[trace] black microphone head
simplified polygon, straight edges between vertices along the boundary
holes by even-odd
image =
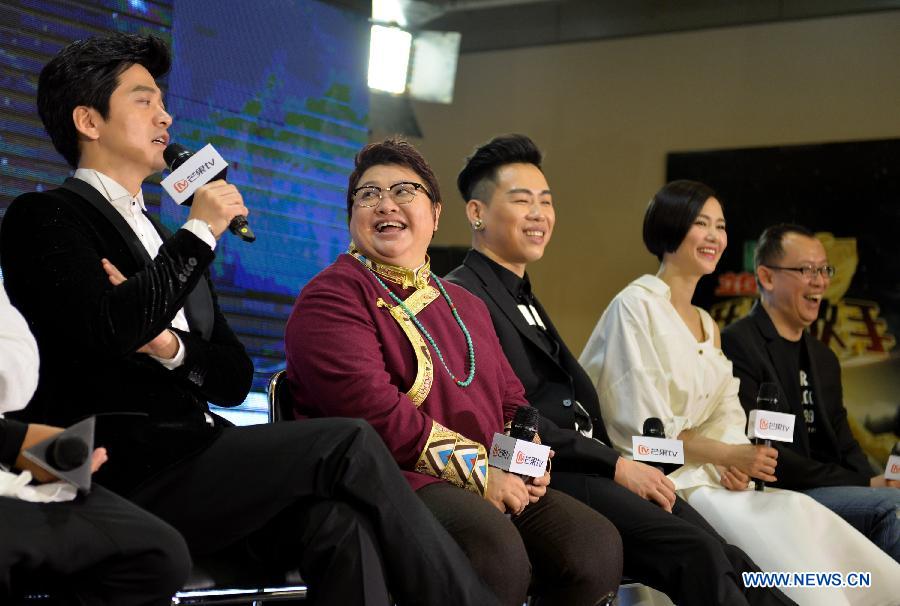
[[[665,438],[664,426],[662,421],[659,418],[651,417],[644,420],[642,434],[645,437]]]
[[[894,455],[900,456],[900,441],[897,441],[894,446],[892,450],[891,454]]]
[[[537,433],[537,429],[539,416],[539,412],[536,408],[529,406],[522,406],[517,409],[511,424],[510,433],[510,437],[530,442]]]
[[[193,155],[193,153],[181,144],[175,143],[173,142],[168,145],[164,151],[164,159],[168,168],[173,171],[180,167],[183,163]]]
[[[62,436],[53,441],[47,451],[46,461],[53,467],[62,471],[68,471],[80,467],[87,459],[90,453],[90,450],[86,442],[81,438],[77,436]]]

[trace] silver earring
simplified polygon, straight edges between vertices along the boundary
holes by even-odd
[[[483,231],[484,229],[484,222],[480,219],[476,219],[472,224],[472,229],[475,231]]]

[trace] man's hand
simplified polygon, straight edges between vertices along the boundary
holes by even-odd
[[[24,457],[22,453],[33,446],[58,435],[64,431],[62,428],[38,424],[29,424],[15,464],[16,468],[23,471],[29,471],[37,482],[41,483],[56,482],[59,478]],[[101,447],[94,450],[92,455],[91,468],[92,473],[96,472],[108,459],[107,450]]]
[[[144,353],[168,360],[175,357],[179,350],[179,341],[172,331],[165,329],[152,340],[138,349],[137,353]],[[107,259],[103,258],[100,263],[108,276],[109,280],[113,286],[117,286],[123,283],[128,279]]]
[[[622,457],[619,458],[616,463],[614,481],[642,498],[657,503],[670,514],[675,503],[675,487],[672,481],[659,470],[654,467]]]
[[[528,490],[520,477],[491,466],[489,473],[489,478],[485,498],[501,512],[517,515],[523,511],[530,499]]]
[[[768,482],[774,482],[778,480],[774,474],[777,463],[778,451],[774,448],[762,445],[743,444],[745,445],[729,445],[728,450],[728,460],[725,466],[729,469],[735,468],[744,474]]]
[[[716,466],[720,474],[721,484],[727,489],[733,491],[742,491],[748,488],[750,477],[735,467],[730,467]]]
[[[215,180],[199,188],[195,193],[188,219],[198,219],[208,224],[217,240],[227,228],[231,220],[238,215],[248,216],[249,210],[244,206],[242,197],[236,186],[230,184],[223,180]]]
[[[62,428],[55,427],[39,424],[29,424],[18,456],[15,463],[16,468],[23,471],[29,471],[37,482],[44,483],[55,481],[58,479],[50,473],[24,457],[23,454],[26,450],[39,443],[58,435],[63,432]]]
[[[886,479],[884,475],[880,475],[870,478],[870,486],[873,487],[880,488],[885,487],[900,488],[900,481],[896,480],[892,480]]]

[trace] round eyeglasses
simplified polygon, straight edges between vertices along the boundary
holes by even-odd
[[[431,195],[423,185],[415,182],[398,182],[385,189],[377,186],[369,185],[356,188],[351,193],[351,197],[354,203],[361,207],[374,207],[382,200],[386,191],[393,201],[400,205],[408,204],[414,200],[418,192],[422,192],[431,200]]]
[[[769,265],[764,266],[771,269],[792,271],[800,273],[803,278],[807,280],[811,280],[816,276],[821,276],[824,278],[830,279],[834,277],[836,270],[834,266],[830,265],[824,265],[819,267],[815,267],[811,265],[806,265],[799,267],[789,267]]]

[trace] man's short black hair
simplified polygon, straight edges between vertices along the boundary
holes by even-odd
[[[646,209],[643,224],[643,238],[646,248],[661,261],[665,252],[672,253],[678,248],[709,197],[716,197],[715,192],[708,186],[700,182],[688,180],[676,180],[665,185],[656,193]]]
[[[754,257],[754,266],[758,267],[761,265],[774,265],[780,262],[785,252],[783,246],[783,242],[784,238],[787,234],[794,233],[811,238],[815,238],[815,234],[809,229],[801,225],[786,223],[782,223],[766,228],[759,237],[755,250]]]
[[[457,185],[464,202],[476,198],[487,197],[482,191],[478,191],[483,182],[489,180],[496,183],[497,172],[503,166],[515,163],[532,164],[541,170],[542,153],[529,137],[519,134],[509,134],[496,137],[489,142],[477,148],[473,154],[466,159],[466,164],[458,176]]]
[[[137,35],[117,33],[109,36],[76,41],[62,49],[41,71],[38,82],[37,99],[38,112],[55,148],[73,168],[77,167],[80,157],[77,132],[72,117],[74,109],[79,106],[93,107],[106,119],[109,113],[109,100],[118,83],[119,75],[134,64],[143,65],[155,80],[167,73],[171,64],[170,52],[164,41],[153,35]]]

